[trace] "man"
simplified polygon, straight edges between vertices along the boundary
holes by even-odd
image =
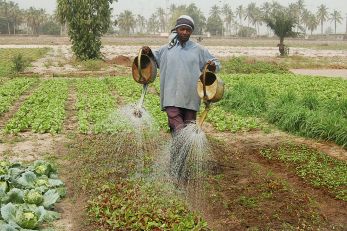
[[[173,135],[181,129],[188,123],[196,121],[196,116],[200,106],[200,99],[197,92],[197,83],[202,70],[207,62],[210,71],[219,71],[220,67],[220,62],[203,47],[199,44],[189,40],[191,35],[194,30],[194,21],[190,16],[182,15],[177,19],[176,24],[170,36],[170,42],[152,53],[149,47],[146,46],[142,48],[144,54],[154,57],[160,70],[160,97],[162,110],[166,111],[168,118],[168,124]]]

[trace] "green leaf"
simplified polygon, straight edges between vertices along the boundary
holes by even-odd
[[[55,189],[51,189],[47,191],[43,196],[44,197],[43,206],[46,208],[51,208],[60,198],[59,194]]]
[[[25,188],[32,189],[30,188],[35,188],[35,182],[37,177],[36,176],[33,172],[26,172],[24,173],[23,173],[21,177],[17,179],[17,183]]]

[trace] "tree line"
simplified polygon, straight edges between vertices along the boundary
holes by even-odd
[[[331,33],[337,33],[336,26],[344,21],[340,11],[336,10],[329,10],[326,5],[322,4],[317,7],[316,11],[311,11],[306,8],[304,0],[298,0],[285,7],[281,5],[276,1],[266,2],[259,6],[254,1],[246,5],[240,5],[233,9],[228,2],[221,6],[217,5],[212,6],[207,17],[203,13],[196,4],[182,5],[171,4],[167,9],[159,7],[147,18],[140,14],[134,14],[132,11],[126,10],[115,16],[111,17],[108,33],[114,33],[122,35],[147,34],[158,34],[168,32],[173,26],[177,17],[183,14],[188,14],[194,19],[196,26],[195,34],[199,34],[210,33],[211,35],[226,36],[234,35],[244,37],[260,35],[260,26],[266,25],[266,19],[273,10],[285,8],[295,20],[296,24],[296,31],[304,34],[311,33],[320,27],[320,33],[324,34],[324,27],[326,22],[333,22],[334,29]],[[53,14],[49,14],[43,9],[38,9],[31,7],[28,9],[21,9],[18,4],[11,1],[0,0],[0,34],[30,34],[34,35],[43,34],[48,34],[57,35],[63,33],[66,29],[65,24],[62,24],[57,16],[56,10]]]
[[[165,9],[160,7],[156,9],[154,13],[147,19],[143,16],[139,14],[135,15],[132,11],[126,10],[117,15],[115,23],[118,29],[117,33],[126,35],[135,34],[155,34],[167,32],[173,27],[176,18],[182,14],[189,14],[194,20],[196,24],[195,34],[201,34],[206,31],[212,35],[228,36],[229,35],[248,36],[260,34],[260,28],[263,24],[267,25],[266,20],[273,11],[277,9],[283,9],[288,12],[295,21],[296,25],[296,32],[300,32],[304,34],[308,32],[312,33],[320,26],[320,32],[324,35],[324,24],[329,21],[334,23],[334,33],[336,34],[336,30],[337,24],[341,24],[343,20],[341,12],[337,10],[329,11],[326,5],[322,4],[318,6],[315,12],[308,10],[305,6],[304,0],[299,0],[285,7],[275,1],[270,2],[266,2],[259,6],[254,1],[245,6],[241,4],[234,9],[227,3],[221,6],[213,5],[210,10],[207,19],[200,9],[193,3],[189,5],[179,5],[171,4],[169,8]]]
[[[48,34],[57,35],[61,33],[61,26],[54,14],[52,15],[48,14],[44,9],[38,9],[31,7],[28,9],[21,9],[18,4],[11,1],[0,0],[0,34],[5,34],[12,35],[19,34],[32,34],[30,35]]]

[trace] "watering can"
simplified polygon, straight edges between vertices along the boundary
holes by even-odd
[[[201,117],[198,123],[201,128],[202,124],[206,118],[208,112],[210,108],[211,103],[216,102],[217,102],[222,99],[224,92],[224,82],[216,76],[214,72],[208,70],[209,64],[206,64],[202,73],[198,81],[197,90],[199,96],[203,101],[205,105],[205,109],[203,113],[202,112]]]
[[[132,75],[134,80],[138,83],[143,84],[143,87],[142,94],[137,107],[134,113],[135,116],[140,117],[142,116],[141,109],[143,105],[145,96],[147,91],[148,85],[154,81],[157,75],[157,67],[155,62],[153,58],[149,57],[148,55],[142,54],[142,47],[139,51],[138,55],[134,60],[132,66]]]
[[[149,57],[148,55],[142,54],[142,49],[140,49],[138,55],[134,60],[132,66],[132,74],[133,78],[137,83],[144,84],[148,84],[154,82],[155,79],[157,75],[157,69],[156,64],[153,58]]]

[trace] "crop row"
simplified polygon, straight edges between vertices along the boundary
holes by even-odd
[[[132,78],[126,77],[119,77],[117,78],[108,78],[107,81],[111,89],[116,91],[116,93],[124,99],[128,103],[135,104],[140,99],[142,91],[142,85],[136,83]],[[150,91],[145,95],[144,105],[145,109],[149,112],[161,129],[167,127],[167,120],[165,114],[161,111],[160,102],[160,98],[156,92],[152,93]],[[154,85],[152,84],[148,86],[150,88]],[[156,85],[156,83],[153,84]]]
[[[0,87],[0,116],[4,113],[8,111],[10,106],[17,100],[22,93],[28,89],[31,85],[37,81],[36,79],[28,78],[15,78],[17,79],[10,80],[3,83]]]
[[[76,108],[78,112],[79,128],[80,132],[85,133],[93,132],[97,134],[109,129],[108,119],[116,109],[116,104],[115,98],[111,93],[105,81],[101,79],[92,79],[88,79],[78,80],[76,85],[77,91],[77,99]]]
[[[239,114],[245,116],[253,116],[264,119],[280,128],[286,131],[309,137],[333,141],[338,144],[347,147],[347,96],[346,92],[347,86],[347,82],[340,79],[336,79],[301,76],[297,76],[289,74],[280,75],[266,74],[256,75],[227,75],[222,77],[226,83],[227,90],[223,101],[219,104],[225,111]]]
[[[40,86],[24,103],[16,113],[12,119],[6,124],[5,129],[6,133],[16,133],[31,128],[33,132],[43,133],[48,132],[53,133],[57,133],[61,131],[63,122],[65,118],[65,104],[68,93],[68,84],[66,80],[45,80]]]

